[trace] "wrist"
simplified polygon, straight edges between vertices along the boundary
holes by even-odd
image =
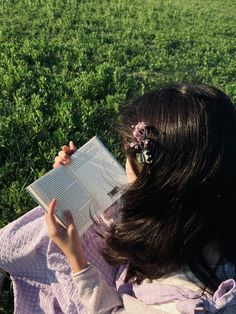
[[[72,256],[67,256],[67,258],[68,260],[73,273],[76,273],[88,267],[89,265],[87,261],[84,256],[78,255],[70,255]]]

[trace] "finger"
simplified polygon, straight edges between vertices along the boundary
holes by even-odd
[[[53,167],[54,169],[62,166],[62,165],[66,165],[70,162],[68,161],[69,162],[66,161],[64,162],[59,163],[55,162],[53,165]]]
[[[62,149],[66,154],[70,156],[71,155],[75,152],[77,148],[75,146],[72,140],[71,142],[70,140],[69,144],[69,148],[67,145],[63,145],[62,148]]]
[[[61,165],[67,165],[70,161],[71,160],[67,160],[62,158],[58,156],[54,159],[55,163],[54,162],[55,167],[53,168],[55,168]]]
[[[68,211],[64,213],[64,217],[67,225],[68,226],[72,224],[74,224],[73,218],[72,214]]]
[[[74,224],[70,224],[67,228],[67,233],[70,239],[71,238],[75,238],[78,234],[78,232],[76,226]]]
[[[50,204],[47,212],[45,215],[45,219],[48,227],[48,231],[49,235],[52,239],[56,238],[61,235],[63,231],[64,232],[65,229],[57,221],[55,215],[56,200],[54,199],[53,199]]]
[[[69,144],[70,150],[72,151],[72,155],[76,150],[76,148],[72,140],[71,142],[70,140]]]
[[[53,164],[53,168],[57,168],[61,166],[63,164],[60,164],[56,162]]]
[[[61,148],[63,152],[64,151],[67,155],[70,155],[71,154],[71,150],[70,149],[67,145],[63,145]]]
[[[55,163],[62,164],[62,158],[58,156],[57,155],[54,159]]]
[[[56,203],[55,199],[53,199],[50,204],[48,210],[45,214],[45,220],[47,224],[48,228],[49,235],[52,237],[56,236],[58,231],[58,228],[56,220],[54,215]]]
[[[63,165],[63,163],[59,160],[57,158],[57,161],[55,157],[55,161],[53,165],[53,168],[57,168]]]
[[[58,154],[59,158],[60,157],[64,160],[68,160],[69,159],[69,155],[66,154],[65,151],[60,151]]]
[[[48,221],[54,225],[58,224],[57,223],[54,215],[55,213],[56,203],[56,199],[53,199],[50,203],[47,214],[46,216],[47,216]]]
[[[73,217],[70,211],[68,211],[64,213],[64,217],[66,222],[67,228],[67,233],[69,237],[69,238],[73,238],[77,233],[77,229],[74,223]]]

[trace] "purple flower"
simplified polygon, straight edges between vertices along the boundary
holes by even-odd
[[[138,142],[144,141],[146,136],[145,131],[146,127],[146,123],[144,122],[138,122],[138,123],[135,127],[133,133],[133,135],[137,141]]]

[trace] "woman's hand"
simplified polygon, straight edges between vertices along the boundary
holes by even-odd
[[[59,167],[59,166],[68,164],[70,161],[70,157],[76,150],[76,148],[72,140],[71,142],[70,140],[69,145],[70,146],[64,145],[62,146],[61,150],[58,154],[58,155],[54,160],[53,168]]]
[[[81,244],[80,237],[75,225],[74,224],[72,216],[69,213],[65,215],[66,224],[68,225],[66,229],[58,222],[56,220],[55,216],[54,216],[56,204],[56,200],[54,198],[51,202],[47,213],[45,213],[45,218],[48,228],[49,235],[52,240],[62,251],[68,259],[71,266],[73,272],[77,272],[80,271],[88,266],[88,264],[84,256],[83,250]]]

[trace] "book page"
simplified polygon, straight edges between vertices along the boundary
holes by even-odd
[[[84,187],[90,193],[100,206],[99,210],[101,212],[112,205],[115,201],[119,199],[122,193],[122,189],[127,183],[127,177],[123,167],[118,162],[97,137],[95,137],[73,155],[71,157],[71,163],[69,167],[72,172],[78,179]]]
[[[38,192],[39,197],[43,199],[47,206],[49,206],[50,202],[55,197],[57,201],[56,210],[56,214],[59,219],[63,222],[65,221],[63,216],[66,211],[70,211],[72,213],[74,221],[79,231],[80,230],[87,229],[92,222],[91,221],[90,215],[96,215],[96,211],[97,211],[94,200],[92,199],[90,195],[72,174],[68,171],[67,167],[62,167],[64,166],[55,169],[36,181],[34,188]]]

